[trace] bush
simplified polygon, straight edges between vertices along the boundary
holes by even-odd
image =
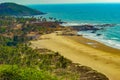
[[[48,73],[43,71],[35,70],[37,69],[27,68],[28,67],[24,68],[18,68],[20,67],[13,65],[15,66],[7,65],[4,65],[0,66],[0,80],[58,80],[56,78],[52,76]]]

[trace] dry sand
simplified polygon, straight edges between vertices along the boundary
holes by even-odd
[[[31,47],[36,48],[36,47],[39,48],[45,48],[55,51],[59,52],[60,54],[69,59],[75,63],[78,63],[83,65],[88,66],[99,72],[100,72],[104,74],[111,80],[120,80],[120,50],[114,49],[110,47],[106,46],[102,44],[92,40],[86,39],[80,36],[58,36],[54,33],[50,34],[47,34],[40,37],[40,40],[35,41],[31,41],[32,44]]]

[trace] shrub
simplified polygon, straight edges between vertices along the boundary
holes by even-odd
[[[58,79],[52,76],[48,73],[43,71],[35,70],[37,69],[27,68],[28,67],[24,68],[18,68],[20,67],[13,65],[15,66],[7,65],[4,65],[0,66],[0,80],[56,80]]]

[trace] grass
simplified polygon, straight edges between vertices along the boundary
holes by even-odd
[[[30,68],[24,67],[26,68],[21,68],[16,65],[0,65],[0,80],[59,80],[57,78],[51,75],[47,72],[40,70]]]

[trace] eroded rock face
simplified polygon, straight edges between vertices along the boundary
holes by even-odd
[[[95,26],[91,25],[81,25],[79,26],[72,26],[72,28],[78,31],[82,31],[93,30],[99,30],[99,28],[95,28]]]
[[[79,31],[86,31],[91,30],[96,31],[97,30],[101,30],[107,27],[113,27],[117,24],[106,24],[94,25],[90,24],[88,25],[83,25],[71,26],[72,29]]]
[[[77,70],[79,71],[81,75],[80,76],[80,80],[109,80],[105,75],[96,71],[89,67],[85,66],[77,66]]]

